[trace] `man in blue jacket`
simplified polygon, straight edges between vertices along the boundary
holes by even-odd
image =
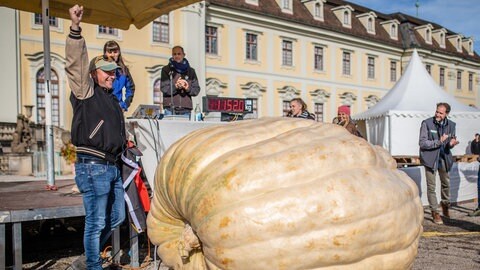
[[[435,181],[437,170],[439,174],[441,185],[441,204],[444,217],[449,218],[450,179],[448,173],[453,164],[453,157],[451,151],[452,148],[459,143],[456,139],[456,123],[446,118],[452,107],[447,103],[438,103],[436,109],[435,116],[424,120],[421,125],[419,138],[420,154],[420,160],[425,169],[427,184],[427,194],[429,205],[431,210],[434,223],[439,224],[444,224],[438,212],[438,203],[436,193],[436,181]]]

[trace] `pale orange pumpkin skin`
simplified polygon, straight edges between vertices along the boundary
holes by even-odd
[[[418,240],[422,232],[423,210],[416,185],[407,175],[396,169],[395,162],[386,151],[350,134],[342,127],[330,124],[321,124],[306,120],[286,118],[264,118],[259,120],[241,122],[195,131],[175,143],[162,158],[156,172],[154,198],[148,218],[148,234],[152,242],[160,247],[158,252],[164,263],[178,269],[410,269],[417,253]],[[186,223],[192,227],[202,244],[201,250],[191,251],[190,262],[181,261],[179,249],[184,243],[182,235]]]

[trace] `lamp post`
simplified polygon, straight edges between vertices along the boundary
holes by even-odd
[[[420,5],[419,1],[417,0],[415,4],[416,10],[416,16],[418,19],[418,12]]]
[[[34,105],[24,105],[25,111],[25,115],[28,121],[29,119],[30,121],[30,117],[31,118],[33,113],[33,109]]]

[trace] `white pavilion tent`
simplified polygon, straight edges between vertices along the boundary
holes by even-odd
[[[381,146],[389,151],[392,156],[419,156],[419,150],[418,141],[421,122],[428,117],[433,117],[438,102],[447,102],[451,105],[450,119],[456,122],[456,135],[460,143],[453,150],[453,155],[462,155],[469,152],[469,143],[473,138],[475,133],[480,133],[480,110],[463,104],[458,101],[451,95],[439,87],[424,67],[416,50],[415,49],[403,75],[391,90],[374,106],[368,110],[351,117],[357,121],[370,143]]]

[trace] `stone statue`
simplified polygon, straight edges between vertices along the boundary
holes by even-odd
[[[30,120],[25,116],[20,113],[17,117],[17,123],[15,132],[13,134],[13,139],[11,145],[12,152],[17,153],[21,153],[30,152],[33,142],[33,130],[30,125]]]
[[[16,130],[13,134],[12,133],[13,137],[11,145],[11,151],[14,153],[23,153],[27,152],[27,143],[21,141],[20,138],[21,137]]]

